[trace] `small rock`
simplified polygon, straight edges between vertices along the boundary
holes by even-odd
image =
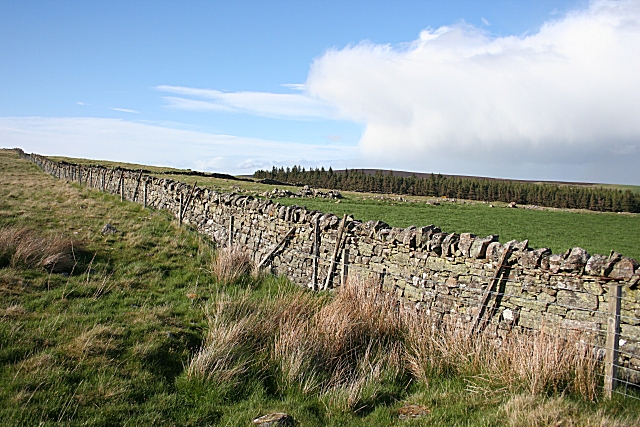
[[[118,231],[114,226],[108,223],[102,228],[101,233],[102,235],[106,235],[113,234],[117,233]]]
[[[399,419],[406,420],[419,418],[427,415],[431,413],[431,410],[425,406],[421,405],[413,404],[409,404],[399,409],[398,412]]]
[[[509,208],[516,208],[517,206],[516,202],[510,202],[508,205]]]
[[[253,423],[260,427],[290,426],[294,424],[291,416],[285,413],[272,413],[260,417],[253,420]]]

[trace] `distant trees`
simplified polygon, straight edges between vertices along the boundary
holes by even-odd
[[[372,175],[358,170],[348,170],[336,173],[331,169],[318,168],[306,170],[298,165],[291,168],[274,168],[270,171],[259,170],[254,173],[254,177],[260,179],[268,178],[292,184],[301,184],[319,188],[364,192],[456,198],[485,201],[500,201],[560,208],[579,208],[597,211],[623,212],[640,212],[640,196],[628,190],[607,189],[599,187],[593,187],[558,184],[535,183],[488,179],[447,176],[433,174],[422,179],[414,175],[406,177],[395,175],[391,172],[386,174],[379,171]]]

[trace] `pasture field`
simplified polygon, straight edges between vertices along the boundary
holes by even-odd
[[[150,209],[49,177],[11,151],[0,150],[0,424],[9,426],[56,425],[250,426],[253,418],[275,411],[288,412],[300,426],[430,425],[441,426],[517,426],[542,425],[635,426],[640,422],[640,401],[616,395],[611,401],[603,400],[598,392],[579,392],[575,378],[531,384],[511,371],[506,376],[478,361],[489,360],[479,347],[468,348],[468,340],[456,342],[460,350],[443,353],[419,353],[417,343],[433,342],[413,335],[433,332],[433,328],[406,327],[389,317],[394,327],[376,313],[393,314],[386,305],[370,306],[354,294],[307,293],[279,277],[247,273],[223,280],[215,268],[221,255],[208,240],[175,223],[167,213]],[[336,356],[336,370],[328,371],[332,357],[323,365],[297,364],[283,348],[326,350],[339,348],[353,341],[359,344]],[[69,242],[59,250],[72,262],[59,270],[36,263],[45,245],[15,248],[17,237],[31,236],[33,242]],[[399,420],[398,411],[408,404],[419,405],[425,416],[414,420]],[[343,323],[349,342],[332,341],[330,332]],[[510,359],[493,359],[499,369],[515,364]],[[100,234],[106,222],[120,230],[114,234]],[[326,347],[308,347],[317,341]],[[334,206],[350,206],[348,200]],[[370,318],[386,321],[375,324]]]
[[[508,208],[503,204],[484,204],[480,202],[442,202],[438,205],[430,205],[423,202],[405,202],[394,200],[379,201],[371,198],[366,199],[346,193],[346,197],[337,204],[333,201],[322,199],[277,199],[283,205],[297,204],[338,215],[349,214],[360,220],[383,220],[392,226],[405,227],[412,225],[420,226],[434,224],[446,232],[470,232],[484,237],[490,234],[498,234],[502,243],[515,239],[521,241],[529,238],[529,246],[536,248],[547,247],[552,249],[553,253],[563,253],[568,249],[577,246],[583,247],[591,254],[597,253],[607,255],[613,250],[640,260],[640,214],[599,213],[581,210],[577,211],[550,209],[539,209]]]
[[[381,220],[395,227],[436,225],[446,232],[471,233],[482,236],[498,234],[502,243],[515,239],[521,241],[529,238],[531,248],[549,247],[555,253],[562,253],[575,246],[583,247],[590,253],[608,255],[612,249],[640,261],[640,215],[624,213],[603,213],[584,210],[567,210],[548,208],[526,209],[522,208],[510,209],[503,202],[489,203],[458,200],[454,202],[439,199],[440,205],[426,204],[434,198],[426,197],[399,197],[350,192],[343,192],[344,199],[337,203],[333,200],[317,198],[292,198],[276,199],[279,203],[287,205],[295,204],[339,215],[348,214],[359,220]],[[266,185],[248,180],[242,181],[194,176],[163,174],[156,176],[169,178],[192,184],[213,188],[219,191],[233,191],[256,195],[278,188],[296,192],[299,187]],[[135,169],[143,168],[155,172],[171,172],[177,169],[152,167],[141,165],[70,158],[52,157],[53,159],[82,164],[103,164],[112,167],[119,166]],[[633,190],[640,190],[638,186],[626,186]]]

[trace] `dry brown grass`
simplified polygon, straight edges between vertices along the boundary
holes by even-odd
[[[43,236],[32,230],[22,227],[9,226],[0,229],[0,267],[7,265],[16,268],[43,268],[53,273],[66,272],[71,272],[76,262],[73,244],[70,240],[61,236]]]
[[[215,254],[212,261],[212,273],[218,282],[224,284],[229,284],[237,282],[240,278],[252,272],[253,268],[253,262],[247,250],[240,246],[235,245],[218,250]]]
[[[319,393],[344,410],[351,410],[364,400],[374,398],[382,382],[387,379],[393,380],[402,370],[402,324],[395,303],[387,298],[375,295],[373,289],[353,280],[332,298],[324,298],[302,290],[258,302],[250,300],[248,293],[233,297],[222,293],[208,309],[209,330],[203,346],[188,365],[187,372],[190,377],[229,383],[240,381],[244,373],[253,368],[264,370],[275,365],[279,382],[284,389],[294,387],[304,393]]]
[[[377,294],[378,283],[353,277],[331,297],[323,298],[303,290],[256,301],[251,299],[248,291],[237,296],[220,294],[208,308],[209,331],[203,346],[192,360],[187,370],[189,377],[237,384],[248,370],[276,372],[276,380],[283,389],[297,389],[304,393],[321,395],[330,405],[345,411],[353,411],[376,398],[385,383],[392,383],[406,373],[426,383],[436,376],[461,376],[469,380],[469,389],[484,392],[499,390],[537,395],[549,392],[573,392],[591,400],[596,398],[598,387],[596,362],[591,356],[592,348],[579,336],[559,336],[543,332],[533,335],[514,333],[502,340],[483,335],[469,339],[465,328],[419,315],[402,307],[393,297]]]
[[[79,335],[66,346],[67,354],[72,357],[79,358],[83,358],[90,355],[94,356],[98,355],[103,356],[107,356],[119,350],[119,341],[123,332],[122,328],[116,328],[107,325],[97,324],[91,328],[87,329]]]
[[[599,365],[593,354],[593,347],[583,334],[566,330],[562,335],[546,331],[531,333],[513,332],[503,339],[482,335],[469,338],[466,328],[444,322],[437,323],[430,319],[408,317],[409,329],[406,350],[407,366],[414,376],[426,382],[435,375],[462,375],[470,378],[470,388],[482,390],[504,387],[512,391],[526,391],[534,395],[546,392],[571,392],[581,395],[589,400],[594,400],[597,396]]]
[[[500,408],[505,416],[509,426],[514,427],[575,427],[579,426],[590,427],[630,427],[640,425],[640,417],[615,420],[605,415],[602,411],[585,413],[579,406],[561,397],[555,397],[547,399],[532,395],[516,395],[509,400]]]

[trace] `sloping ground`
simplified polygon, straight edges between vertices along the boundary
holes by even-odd
[[[339,215],[348,214],[359,220],[382,220],[391,226],[403,228],[413,225],[420,226],[434,224],[446,232],[470,232],[480,236],[492,234],[499,235],[502,242],[528,239],[531,247],[539,248],[548,247],[555,253],[562,253],[573,247],[583,247],[591,254],[608,254],[613,250],[640,261],[640,214],[597,212],[585,210],[548,208],[523,206],[513,209],[507,209],[508,204],[499,202],[489,203],[464,200],[438,199],[433,197],[384,195],[352,192],[342,192],[344,197],[337,205],[335,200],[318,198],[294,198],[274,199],[279,203],[287,205],[303,205],[310,209],[314,209]],[[83,165],[94,165],[119,166],[134,170],[149,169],[151,175],[214,189],[220,192],[234,192],[247,195],[259,195],[277,188],[298,192],[301,188],[261,184],[257,182],[214,178],[205,176],[170,175],[179,170],[124,163],[53,157],[52,159],[61,160]]]
[[[151,210],[48,177],[10,151],[0,151],[0,228],[27,228],[43,239],[69,241],[73,262],[55,274],[44,264],[0,264],[0,423],[7,425],[250,425],[251,419],[269,412],[283,411],[292,414],[300,425],[584,425],[638,425],[639,406],[633,399],[618,397],[609,402],[590,403],[573,394],[561,398],[552,389],[532,396],[517,387],[508,392],[487,378],[456,375],[454,369],[424,373],[422,380],[406,372],[390,384],[373,384],[373,400],[355,401],[356,406],[345,406],[340,395],[321,396],[307,391],[298,382],[284,387],[271,363],[226,377],[202,378],[188,372],[197,368],[199,349],[216,351],[215,333],[235,330],[215,316],[215,308],[227,303],[232,311],[223,313],[233,319],[253,318],[250,312],[241,313],[233,307],[270,307],[262,301],[277,301],[279,295],[299,295],[285,282],[270,278],[244,278],[223,286],[210,275],[212,251],[208,243],[186,229],[179,229],[164,212]],[[397,412],[407,404],[416,404],[424,418],[414,421],[399,420]],[[119,232],[102,235],[104,224],[111,223]],[[344,319],[349,310],[334,310],[334,320]],[[313,305],[326,304],[331,298],[321,295]],[[329,332],[334,321],[324,324]],[[259,319],[246,326],[262,324]],[[240,341],[241,349],[248,341]]]

